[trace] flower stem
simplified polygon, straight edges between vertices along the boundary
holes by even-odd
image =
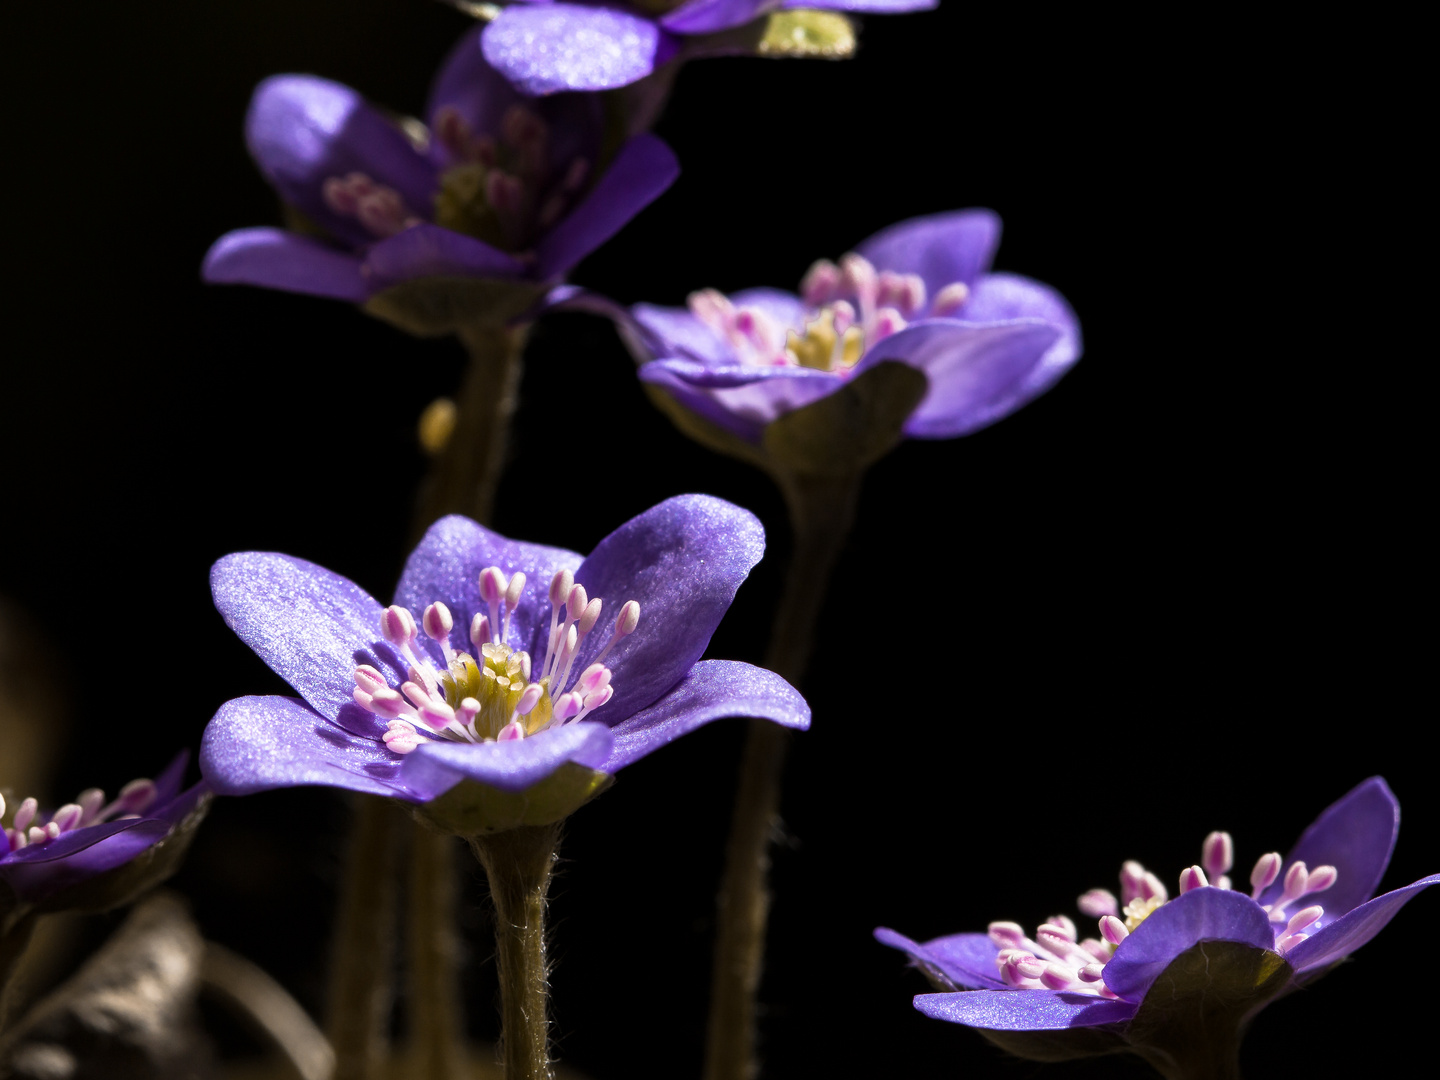
[[[494,323],[471,323],[457,334],[471,356],[457,398],[456,426],[422,487],[415,518],[415,540],[438,518],[449,513],[463,513],[483,523],[489,522],[503,464],[523,366],[523,352],[528,336],[528,326],[510,328]]]
[[[544,920],[547,895],[559,836],[559,823],[541,826],[524,826],[470,838],[471,848],[486,871],[495,912],[502,1020],[502,1051],[505,1080],[552,1080],[553,1072],[548,1052],[548,987]]]
[[[366,796],[358,801],[350,847],[347,854],[330,971],[330,1014],[326,1033],[336,1053],[334,1080],[377,1080],[382,1074],[388,1055],[389,1012],[392,1000],[397,889],[397,852],[401,817],[386,799]]]
[[[8,1027],[10,1010],[13,1006],[13,980],[29,944],[39,917],[37,913],[30,910],[12,921],[0,920],[0,929],[4,930],[0,938],[0,1034]]]
[[[415,1075],[432,1080],[458,1080],[466,1073],[462,1028],[456,1007],[458,1000],[458,945],[455,931],[456,875],[452,836],[431,831],[416,822],[411,835],[408,926],[411,981],[410,1005],[412,1053]]]
[[[781,777],[791,732],[767,721],[750,720],[719,896],[704,1080],[749,1080],[759,1072],[756,1054],[756,997],[762,972],[769,903],[769,844],[778,824]],[[814,632],[832,572],[853,524],[862,473],[830,477],[788,477],[781,481],[794,532],[794,546],[785,588],[776,615],[765,665],[794,684],[800,681],[813,650]]]

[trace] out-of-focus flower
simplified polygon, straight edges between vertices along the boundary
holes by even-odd
[[[298,229],[250,228],[227,233],[214,244],[204,259],[203,276],[209,282],[256,285],[362,303],[379,293],[420,279],[453,278],[525,284],[554,281],[599,246],[670,185],[679,172],[674,156],[661,140],[644,134],[625,143],[607,166],[601,159],[603,118],[594,97],[569,95],[527,102],[480,55],[478,26],[460,41],[437,76],[426,113],[427,122],[396,120],[374,108],[349,87],[310,75],[276,75],[258,86],[246,119],[246,137],[253,157],[294,215]]]
[[[687,410],[751,445],[761,445],[768,424],[834,393],[884,361],[899,361],[925,374],[928,386],[916,407],[903,419],[902,434],[914,438],[949,438],[969,434],[1014,412],[1053,385],[1081,356],[1079,322],[1062,296],[1047,285],[1012,274],[987,272],[1000,235],[999,217],[987,210],[966,210],[908,220],[872,236],[839,262],[818,261],[805,276],[800,296],[762,287],[728,297],[711,289],[691,295],[688,310],[636,304],[620,325],[641,363],[640,378],[659,388]]]
[[[1167,1075],[1193,1075],[1172,1065],[1222,1057],[1236,1048],[1244,1025],[1263,1004],[1309,983],[1374,937],[1413,895],[1440,881],[1438,874],[1374,897],[1398,833],[1399,805],[1382,778],[1373,777],[1355,788],[1317,817],[1285,859],[1273,851],[1258,858],[1247,882],[1232,889],[1233,844],[1229,833],[1213,832],[1203,843],[1201,861],[1179,875],[1179,895],[1172,899],[1159,879],[1135,861],[1121,869],[1119,896],[1098,888],[1078,898],[1079,911],[1099,921],[1098,936],[1081,940],[1073,920],[1054,915],[1031,936],[1013,922],[992,922],[987,933],[958,934],[920,944],[882,927],[876,939],[908,953],[931,981],[948,992],[916,996],[914,1005],[926,1015],[974,1027],[1011,1051],[1043,1061],[1127,1049],[1140,1054]]]
[[[282,786],[323,784],[424,803],[468,780],[499,793],[524,793],[526,824],[554,820],[594,793],[613,773],[701,724],[726,716],[762,717],[799,729],[809,725],[809,709],[794,688],[772,673],[740,662],[698,661],[738,587],[763,552],[763,530],[753,515],[719,499],[685,495],[660,504],[612,532],[587,558],[565,550],[508,540],[464,517],[450,516],[436,523],[409,557],[393,606],[385,608],[352,582],[303,560],[272,553],[242,553],[223,558],[211,572],[215,602],[230,627],[303,697],[243,697],[223,705],[204,733],[201,770],[221,794],[243,794]],[[584,767],[574,791],[552,798],[536,788],[569,764]],[[476,811],[467,819],[475,829],[498,828],[495,813]],[[602,597],[615,607],[602,619]]]
[[[737,28],[778,11],[841,11],[859,14],[912,12],[934,8],[939,0],[681,0],[636,0],[635,4],[615,3],[578,4],[538,0],[520,0],[503,8],[483,32],[482,45],[486,59],[526,93],[540,95],[564,91],[598,91],[634,83],[679,54],[687,39],[704,38]]]
[[[182,792],[181,783],[189,755],[182,752],[156,780],[140,779],[129,782],[112,801],[98,788],[89,789],[52,813],[43,813],[33,797],[20,800],[0,839],[0,880],[20,903],[64,908],[80,889],[146,855],[173,838],[178,830],[192,830],[211,795],[204,781]],[[133,895],[141,884],[155,884],[164,874],[156,873],[127,876],[125,890],[108,889],[105,899],[118,904]],[[86,906],[92,906],[94,889],[85,888]],[[5,798],[0,795],[0,817],[6,813]],[[173,868],[166,859],[165,873]]]

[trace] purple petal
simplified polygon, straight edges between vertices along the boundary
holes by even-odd
[[[358,172],[398,191],[411,213],[428,214],[438,183],[434,168],[413,146],[401,130],[348,86],[313,76],[283,75],[268,78],[256,88],[246,120],[246,141],[263,174],[283,198],[327,231],[358,246],[375,239],[355,218],[335,214],[326,204],[321,192],[324,180]]]
[[[379,742],[344,731],[295,698],[273,696],[249,696],[226,701],[205,729],[200,750],[201,772],[219,795],[244,795],[282,787],[318,785],[421,801],[439,792],[418,795],[408,791],[398,778],[400,758]]]
[[[400,686],[407,670],[379,635],[380,604],[354,583],[315,564],[278,553],[244,552],[223,557],[211,570],[211,586],[216,606],[231,629],[325,718],[335,720],[345,706],[353,706],[354,670],[362,662],[379,668],[391,686]]]
[[[202,263],[202,278],[209,283],[251,285],[359,303],[368,298],[372,290],[361,275],[361,259],[313,239],[273,227],[260,227],[232,231],[222,236],[211,246]]]
[[[1285,869],[1299,859],[1312,868],[1326,864],[1335,865],[1339,877],[1332,887],[1314,898],[1332,919],[1360,905],[1373,895],[1389,862],[1398,833],[1400,811],[1398,802],[1382,777],[1368,778],[1321,813],[1302,835],[1285,860]],[[1260,896],[1260,903],[1273,903],[1283,891],[1283,876]]]
[[[408,558],[396,592],[396,603],[408,608],[419,618],[427,604],[438,600],[447,604],[454,619],[452,646],[470,652],[468,632],[475,613],[488,613],[480,598],[478,580],[481,570],[496,565],[509,579],[517,570],[527,574],[527,583],[518,609],[512,617],[509,643],[530,651],[535,665],[543,663],[551,613],[547,594],[554,574],[563,569],[578,571],[583,557],[566,549],[511,540],[461,515],[450,515],[432,525]]]
[[[998,949],[985,933],[960,934],[939,938],[922,944],[882,926],[874,931],[876,941],[907,953],[916,963],[941,974],[958,988],[1001,990],[1011,989],[999,979],[995,961]]]
[[[931,319],[914,324],[873,346],[856,366],[857,373],[885,360],[900,360],[925,373],[930,383],[926,395],[904,426],[906,436],[922,438],[950,438],[971,433],[1006,416],[1025,402],[1024,388],[1058,337],[1058,328],[1035,320],[985,326],[945,319]]]
[[[372,289],[376,290],[417,278],[435,276],[453,276],[510,279],[527,277],[527,266],[509,255],[482,241],[430,223],[419,223],[375,244],[365,258],[362,272]]]
[[[765,367],[739,364],[711,367],[689,360],[665,359],[642,365],[637,374],[642,380],[662,387],[688,409],[752,443],[759,444],[765,426],[780,416],[809,404],[839,389],[843,380],[833,373],[795,366]]]
[[[784,679],[770,671],[740,662],[712,660],[696,664],[680,683],[653,704],[614,725],[614,747],[605,764],[597,767],[612,774],[664,745],[716,719],[735,717],[764,718],[794,729],[809,728],[811,711],[799,693]],[[613,701],[592,715],[599,721],[604,721]]]
[[[606,723],[616,725],[653,703],[679,683],[699,659],[738,588],[764,552],[764,529],[753,514],[722,500],[700,494],[674,497],[635,517],[604,538],[575,573],[591,597],[602,597],[607,611],[580,649],[573,670],[580,673],[608,642],[613,619],[625,602],[635,599],[641,609],[638,629],[619,643],[605,661],[613,672],[614,697],[604,706]]]
[[[561,275],[610,238],[671,185],[679,174],[679,166],[674,154],[663,141],[653,135],[643,134],[626,143],[582,201],[537,244],[536,278],[546,280]]]
[[[913,1001],[916,1009],[927,1016],[973,1027],[994,1030],[1053,1030],[1119,1023],[1131,1020],[1139,1006],[1126,1001],[1105,1000],[1086,995],[1038,990],[977,990],[959,993],[918,995]]]
[[[609,755],[612,743],[611,731],[603,724],[582,721],[543,731],[529,737],[503,742],[472,744],[437,741],[423,744],[404,759],[400,774],[408,785],[435,786],[449,777],[449,787],[463,777],[506,791],[519,792],[544,779],[566,762],[575,762],[590,768],[600,768]]]
[[[940,0],[786,0],[780,5],[784,9],[812,9],[845,11],[861,14],[895,14],[936,9]]]
[[[1342,959],[1370,941],[1414,895],[1433,885],[1440,884],[1440,875],[1432,875],[1407,886],[1384,894],[1354,908],[1290,950],[1285,958],[1301,973],[1322,968]]]
[[[186,768],[189,762],[190,754],[189,750],[181,750],[155,779],[156,793],[152,807],[161,807],[175,798],[180,789]]]
[[[732,347],[685,308],[664,307],[642,303],[634,305],[630,310],[635,320],[652,340],[641,339],[650,360],[680,356],[684,356],[709,365],[737,365],[738,360]]]
[[[576,156],[593,161],[598,153],[603,125],[603,111],[599,98],[586,94],[557,95],[540,103],[522,96],[505,76],[485,61],[480,40],[487,24],[477,23],[452,49],[434,80],[426,112],[427,122],[432,123],[436,112],[444,105],[456,109],[476,134],[500,135],[505,116],[517,104],[539,113],[549,126],[548,155],[551,168],[563,171]],[[447,164],[445,149],[435,141],[430,153],[443,164]]]
[[[8,869],[11,865],[47,863],[71,857],[109,838],[144,824],[146,820],[138,817],[97,824],[67,832],[53,840],[42,844],[28,846],[3,857],[3,865]]]
[[[711,33],[744,24],[764,13],[782,6],[781,0],[690,0],[659,18],[660,25],[674,33],[688,35]]]
[[[21,899],[29,901],[40,900],[73,885],[123,864],[167,837],[173,827],[167,822],[144,819],[106,824],[130,826],[86,845],[65,857],[49,856],[48,858],[0,862],[0,876]],[[47,852],[67,838],[63,836],[48,844],[16,853],[13,860],[32,851]],[[76,832],[105,829],[103,824]]]
[[[568,90],[595,91],[627,85],[647,75],[673,51],[673,43],[650,18],[610,8],[579,6],[560,2],[527,6],[510,6],[481,32],[484,58],[527,95],[539,96]]]
[[[961,282],[972,287],[989,266],[1000,238],[1001,221],[992,210],[970,209],[915,218],[890,226],[861,243],[856,250],[881,270],[919,274],[932,297],[947,284]]]
[[[1105,965],[1103,976],[1106,985],[1120,997],[1138,1003],[1154,981],[1179,954],[1202,940],[1232,941],[1274,951],[1274,934],[1266,914],[1256,902],[1240,892],[1208,886],[1191,890],[1158,908],[1118,946],[1111,960]]]
[[[1083,349],[1079,322],[1072,308],[1059,292],[1044,284],[1018,275],[998,273],[983,275],[975,285],[967,302],[956,315],[964,321],[975,323],[1004,322],[1025,319],[1039,319],[1058,328],[1061,335],[1046,353],[1038,367],[1026,380],[1018,395],[1017,408],[1037,396],[1056,382],[1079,358]]]

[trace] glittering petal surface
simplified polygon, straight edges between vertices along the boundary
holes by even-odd
[[[1286,857],[1285,867],[1297,860],[1303,861],[1311,868],[1325,864],[1335,865],[1339,873],[1336,883],[1315,899],[1332,919],[1368,900],[1374,893],[1389,862],[1398,834],[1400,805],[1384,780],[1378,776],[1367,779],[1321,813],[1307,829]],[[1283,878],[1261,894],[1260,903],[1273,903],[1283,891]]]
[[[435,276],[455,276],[509,279],[527,277],[527,267],[510,255],[482,241],[430,223],[419,223],[377,243],[367,253],[361,273],[375,290],[417,278]]]
[[[831,373],[803,367],[765,367],[737,364],[713,366],[685,359],[664,359],[643,365],[637,372],[641,380],[662,387],[685,407],[725,429],[752,443],[759,443],[765,426],[780,416],[809,404],[840,388],[843,379]]]
[[[660,25],[675,33],[688,35],[711,33],[746,23],[763,13],[782,6],[779,0],[690,0],[659,18]]]
[[[856,367],[857,373],[885,360],[899,360],[926,373],[930,389],[903,428],[908,437],[947,438],[967,434],[1005,417],[1023,402],[1022,388],[1055,341],[1059,330],[1048,324],[1032,320],[1004,324],[980,325],[948,319],[931,319],[912,325],[872,347]]]
[[[985,933],[967,933],[938,938],[922,944],[882,926],[874,931],[875,938],[880,943],[905,952],[917,963],[942,975],[957,987],[999,990],[1009,989],[998,977],[995,960],[998,949]]]
[[[530,737],[504,742],[469,744],[437,741],[422,745],[401,764],[401,776],[408,784],[434,786],[438,776],[450,775],[452,782],[467,778],[505,791],[518,792],[547,777],[563,764],[572,761],[590,768],[601,768],[609,755],[612,743],[611,731],[604,724],[582,721],[542,731]]]
[[[220,795],[243,795],[275,788],[302,785],[322,785],[375,794],[404,797],[406,790],[397,780],[400,758],[375,739],[357,736],[342,730],[297,699],[277,696],[246,696],[225,703],[204,730],[200,754],[201,772]]]
[[[526,94],[538,96],[568,90],[595,91],[627,85],[650,73],[663,56],[662,30],[653,22],[643,16],[609,8],[556,3],[506,7],[482,32],[483,57]]]
[[[1000,239],[1001,225],[998,215],[986,209],[970,209],[915,218],[890,226],[861,243],[856,250],[880,269],[921,275],[931,296],[948,283],[961,282],[972,286],[990,264]]]
[[[219,238],[208,251],[202,264],[202,279],[213,284],[246,284],[354,302],[363,302],[373,291],[361,275],[361,259],[314,239],[272,227],[258,227],[232,231]]]
[[[721,718],[744,717],[767,719],[791,728],[806,729],[810,722],[810,709],[800,694],[781,677],[765,669],[739,662],[714,660],[697,663],[679,684],[654,703],[613,726],[614,746],[608,760],[598,768],[612,773],[703,725]],[[605,720],[608,706],[594,714],[597,720]]]
[[[246,120],[247,143],[262,172],[284,199],[330,233],[360,246],[375,239],[356,219],[335,214],[323,201],[322,186],[325,179],[360,172],[400,192],[412,213],[428,214],[437,182],[435,170],[396,126],[349,87],[311,75],[281,75],[268,78],[256,88]]]
[[[1204,886],[1184,894],[1157,909],[1117,947],[1113,956],[1104,968],[1104,982],[1123,999],[1139,1002],[1154,981],[1176,956],[1202,940],[1221,940],[1247,944],[1261,949],[1274,950],[1274,934],[1266,914],[1255,901],[1240,892]]]
[[[612,619],[622,603],[634,599],[641,609],[637,630],[620,642],[605,661],[613,673],[614,696],[604,707],[605,721],[612,725],[653,703],[680,681],[700,658],[741,583],[764,553],[764,531],[755,515],[723,500],[701,495],[673,497],[630,520],[601,541],[575,573],[591,597],[603,597],[608,615],[581,647],[573,670],[579,673],[606,644]]]
[[[1038,990],[977,990],[957,993],[919,995],[914,1000],[915,1008],[929,1017],[978,1028],[997,1030],[1053,1030],[1126,1022],[1134,1016],[1139,1006],[1130,1002],[1098,999],[1094,996]]]
[[[578,570],[583,557],[566,549],[511,540],[461,515],[450,515],[432,525],[407,560],[396,592],[396,603],[410,609],[418,619],[427,605],[438,600],[447,604],[455,621],[452,644],[469,652],[468,630],[475,614],[489,612],[480,597],[478,580],[481,570],[495,565],[509,577],[519,570],[527,575],[527,584],[519,608],[512,617],[509,642],[531,652],[535,663],[542,663],[551,612],[547,594],[553,574],[563,569]]]
[[[1330,965],[1364,945],[1380,932],[1408,901],[1426,888],[1440,883],[1440,875],[1431,875],[1407,886],[1384,894],[1354,908],[1295,947],[1287,955],[1287,959],[1301,974]]]
[[[543,280],[562,275],[611,237],[670,186],[679,174],[679,166],[674,154],[663,141],[645,133],[625,144],[592,188],[572,211],[554,226],[537,245],[536,277]]]
[[[392,686],[398,686],[406,670],[378,634],[382,606],[353,582],[311,562],[277,553],[247,552],[225,556],[212,567],[211,586],[215,604],[229,627],[321,715],[333,720],[344,706],[353,706],[353,671],[358,664],[367,663],[380,669]]]
[[[969,322],[996,322],[1023,319],[1040,319],[1058,328],[1060,335],[1018,391],[1012,411],[1052,386],[1080,357],[1083,347],[1079,322],[1073,310],[1060,293],[1046,285],[1018,275],[996,273],[983,275],[974,285],[969,299],[955,316]]]

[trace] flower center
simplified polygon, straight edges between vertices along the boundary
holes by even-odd
[[[1086,915],[1099,920],[1100,937],[1077,941],[1076,925],[1065,916],[1053,916],[1038,928],[1032,940],[1016,922],[994,922],[987,932],[999,949],[996,960],[1002,982],[1017,989],[1052,989],[1110,998],[1116,997],[1103,982],[1103,970],[1118,944],[1170,899],[1167,890],[1155,875],[1133,860],[1123,864],[1120,874],[1121,897],[1105,889],[1093,889],[1078,898],[1077,907]],[[1320,928],[1325,909],[1313,904],[1291,915],[1289,909],[1300,899],[1331,888],[1339,876],[1335,867],[1326,865],[1311,870],[1299,860],[1286,870],[1281,897],[1264,907],[1275,930],[1275,951],[1285,954]],[[1203,843],[1201,863],[1188,868],[1180,875],[1179,894],[1203,887],[1232,888],[1228,874],[1233,866],[1233,842],[1228,832],[1212,832]],[[1279,878],[1283,858],[1273,852],[1260,857],[1250,875],[1251,897],[1255,900]]]
[[[801,328],[786,327],[759,306],[736,305],[713,288],[691,294],[687,301],[692,315],[732,346],[743,363],[770,366],[802,366],[846,376],[869,348],[907,326],[916,316],[947,317],[957,314],[969,298],[969,288],[961,281],[944,286],[927,305],[926,284],[918,275],[879,271],[864,257],[851,252],[837,264],[823,259],[813,264],[800,285],[805,308]]]
[[[607,646],[571,685],[570,676],[581,644],[597,623],[603,606],[600,598],[590,599],[568,569],[555,574],[550,585],[551,622],[544,662],[536,674],[529,653],[506,644],[511,617],[520,605],[527,577],[521,572],[507,580],[500,568],[488,567],[479,574],[480,592],[489,614],[477,613],[468,631],[474,654],[454,650],[449,639],[455,624],[448,608],[438,601],[426,607],[419,625],[407,608],[392,606],[381,615],[380,633],[409,664],[408,679],[397,689],[389,686],[381,672],[368,664],[356,667],[354,699],[362,708],[390,722],[383,739],[390,750],[407,755],[422,743],[443,740],[480,743],[520,739],[554,726],[577,722],[607,702],[613,694],[610,669],[602,663],[616,644],[638,626],[639,606],[633,599],[622,605]],[[415,646],[420,629],[440,647],[446,663],[442,670]]]
[[[2,830],[6,846],[0,848],[0,855],[20,850],[28,846],[47,843],[70,831],[111,820],[138,816],[153,804],[157,796],[156,785],[150,779],[136,779],[125,785],[115,799],[107,803],[104,792],[96,787],[80,793],[75,802],[63,806],[48,816],[39,813],[37,799],[25,798],[16,809],[10,825]],[[0,794],[0,819],[5,815],[6,803],[4,796]]]

